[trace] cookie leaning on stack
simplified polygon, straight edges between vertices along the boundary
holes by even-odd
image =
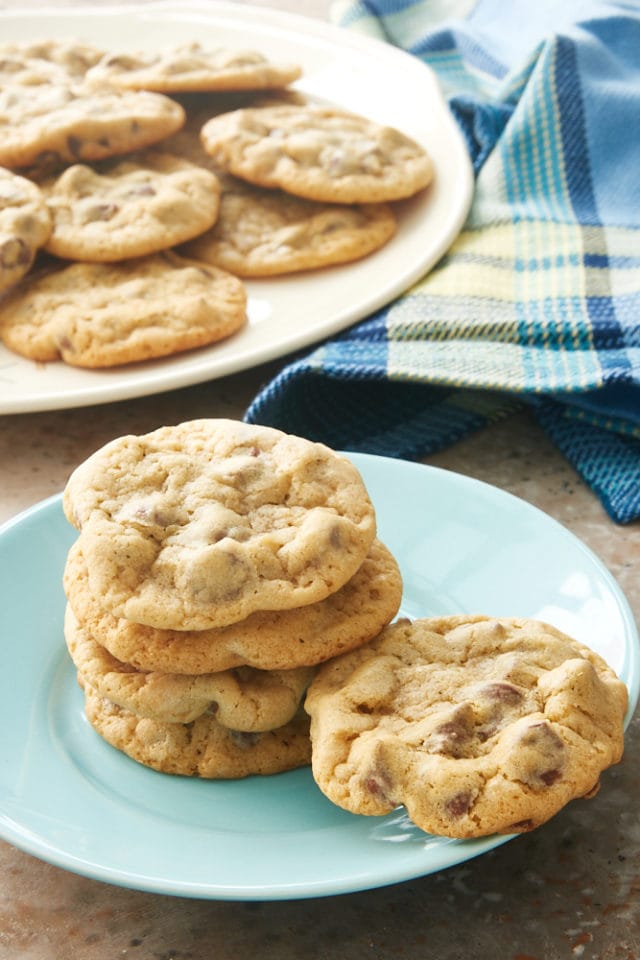
[[[108,742],[142,763],[165,772],[220,778],[275,772],[311,762],[307,719],[300,703],[317,664],[367,641],[395,616],[401,600],[401,577],[395,561],[376,537],[375,512],[358,471],[347,459],[320,445],[270,429],[224,420],[200,420],[160,429],[140,437],[122,437],[106,445],[76,469],[65,488],[65,515],[82,532],[68,556],[64,580],[69,602],[64,634],[85,692],[88,720]]]
[[[381,816],[403,803],[411,820],[427,832],[458,839],[528,831],[545,822],[571,800],[596,794],[601,772],[622,758],[625,709],[628,701],[626,686],[598,654],[550,625],[535,620],[465,615],[397,621],[366,645],[321,667],[309,688],[304,706],[311,716],[313,774],[322,791],[337,805],[356,813]]]

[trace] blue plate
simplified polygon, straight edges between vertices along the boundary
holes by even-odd
[[[270,900],[323,896],[377,887],[435,872],[486,852],[509,838],[456,841],[427,835],[412,825],[401,809],[381,818],[356,816],[336,808],[318,791],[308,769],[232,782],[203,781],[163,775],[139,765],[105,743],[84,719],[82,698],[62,635],[65,598],[61,582],[66,553],[76,535],[64,518],[59,496],[27,510],[0,530],[0,607],[2,611],[3,669],[0,675],[0,726],[5,731],[0,768],[0,835],[12,844],[45,861],[89,877],[142,890],[212,899]],[[411,617],[463,612],[546,619],[600,652],[630,688],[629,719],[638,697],[640,650],[632,613],[616,582],[592,552],[562,526],[532,506],[493,487],[453,473],[411,463],[365,455],[352,455],[366,482],[378,513],[380,537],[399,559],[405,584],[402,612]]]

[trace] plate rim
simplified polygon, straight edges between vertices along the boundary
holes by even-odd
[[[422,863],[418,871],[410,858],[408,866],[401,856],[395,869],[387,866],[384,875],[362,876],[356,882],[354,874],[337,879],[324,877],[318,881],[294,881],[269,887],[259,881],[240,885],[219,882],[187,881],[145,874],[142,868],[137,873],[101,864],[94,859],[81,859],[71,852],[56,847],[8,815],[5,802],[0,801],[0,835],[6,842],[43,861],[85,877],[132,889],[169,895],[218,900],[268,901],[332,896],[378,888],[428,875],[457,865],[496,848],[515,837],[511,836],[494,836],[467,841],[451,841],[436,848],[436,863]],[[563,538],[589,560],[614,596],[625,630],[625,651],[629,653],[629,675],[626,679],[630,702],[624,727],[629,723],[637,703],[640,683],[640,643],[637,626],[628,601],[616,579],[596,553],[570,530],[544,511],[520,497],[483,480],[435,466],[371,454],[343,451],[358,466],[365,464],[426,474],[437,475],[439,482],[455,484],[467,489],[481,488],[493,499],[515,501],[518,507],[543,520],[555,534]],[[60,519],[62,493],[56,493],[29,506],[0,525],[0,540],[26,522],[38,522],[38,517]],[[433,850],[427,860],[433,858]]]
[[[216,345],[144,363],[139,371],[128,365],[98,372],[98,380],[83,380],[83,375],[97,372],[74,368],[70,385],[48,387],[46,382],[32,385],[21,395],[7,395],[7,390],[0,390],[0,415],[66,409],[113,402],[175,390],[228,376],[318,345],[390,303],[430,271],[449,248],[462,228],[471,205],[475,184],[473,170],[463,136],[450,110],[434,71],[420,59],[382,40],[342,28],[321,19],[281,10],[219,0],[153,0],[124,6],[119,5],[64,7],[54,5],[22,9],[0,9],[0,23],[32,23],[47,16],[79,25],[83,18],[95,24],[101,18],[126,21],[126,17],[187,21],[191,18],[204,22],[225,18],[283,31],[310,43],[314,40],[332,41],[344,51],[350,49],[363,54],[373,51],[387,63],[401,65],[403,73],[420,78],[424,88],[429,90],[456,168],[455,190],[451,197],[451,213],[439,230],[438,241],[427,258],[418,258],[406,268],[400,263],[397,280],[387,280],[384,289],[375,293],[358,291],[358,299],[348,306],[337,304],[332,307],[330,321],[314,324],[311,329],[298,329],[295,324],[271,337],[264,336],[243,342],[241,330],[228,344],[238,343],[219,357]],[[0,385],[3,368],[12,377],[20,375],[9,372],[13,366],[32,363],[4,349],[0,357]],[[265,281],[247,281],[250,301],[259,300]],[[62,361],[56,361],[56,369],[65,370]],[[344,264],[332,269],[346,269],[350,264]]]

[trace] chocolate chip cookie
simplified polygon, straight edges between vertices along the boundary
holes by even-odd
[[[222,726],[244,732],[260,732],[274,729],[292,721],[313,674],[313,668],[304,667],[290,670],[263,671],[245,667],[218,672],[193,675],[138,670],[131,665],[118,660],[92,638],[86,628],[80,624],[68,605],[66,613],[64,630],[67,647],[80,676],[98,694],[139,716],[170,723],[188,723],[203,715],[213,716]]]
[[[398,612],[402,593],[402,579],[397,562],[385,546],[375,539],[366,558],[351,579],[341,588],[323,600],[290,610],[255,612],[237,623],[207,630],[161,630],[112,616],[90,592],[88,570],[78,542],[69,551],[64,573],[64,588],[72,609],[92,638],[118,659],[140,671],[185,674],[203,674],[248,665],[264,670],[289,670],[296,667],[315,665],[363,644],[377,634]]]
[[[79,261],[111,262],[145,255],[167,249],[208,230],[217,220],[219,205],[220,183],[212,172],[166,153],[149,151],[133,157],[103,165],[98,169],[80,163],[67,168],[57,179],[41,185],[54,226],[45,249],[59,257]]]
[[[13,169],[29,168],[35,173],[71,163],[94,161],[135,150],[157,142],[179,129],[185,121],[185,111],[176,101],[157,93],[124,91],[94,87],[71,80],[53,83],[10,85],[0,90],[0,164]]]
[[[113,263],[79,263],[33,275],[13,289],[0,306],[0,338],[8,348],[32,360],[46,362],[61,359],[70,365],[95,369],[132,363],[165,356],[217,342],[241,329],[246,321],[246,290],[239,279],[217,268],[183,258],[169,250],[135,259]]]
[[[330,203],[377,203],[409,197],[428,185],[433,175],[432,161],[425,148],[398,130],[337,108],[314,105],[287,105],[240,109],[214,117],[203,126],[201,134],[204,147],[226,171],[260,186],[279,189],[308,199]]]
[[[226,48],[206,48],[195,42],[190,44],[169,48],[157,52],[109,53],[89,71],[88,78],[91,82],[99,82],[130,90],[146,90],[170,93],[197,91],[262,90],[284,87],[298,78],[302,72],[298,65],[273,62],[257,51]]]
[[[91,725],[104,740],[137,762],[163,773],[212,779],[237,779],[252,775],[269,775],[308,765],[310,758],[309,721],[302,708],[290,722],[275,730],[257,733],[232,730],[223,726],[212,716],[201,716],[189,724],[169,723],[140,717],[102,697],[85,684],[85,713]]]
[[[67,483],[63,499],[66,516],[81,532],[79,541],[86,561],[91,591],[113,615],[163,629],[196,630],[238,622],[256,611],[289,609],[324,599],[345,584],[364,561],[376,534],[375,512],[360,473],[348,459],[325,446],[269,428],[213,418],[164,427],[143,436],[123,436],[104,446],[76,469]]]
[[[534,620],[459,616],[396,622],[368,644],[321,667],[307,694],[306,709],[310,712],[314,775],[322,791],[339,806],[356,813],[382,815],[403,804],[411,820],[428,833],[457,838],[528,831],[543,823],[574,798],[594,795],[602,771],[622,758],[627,689],[599,655],[551,626]]]
[[[183,250],[185,254],[223,268],[243,278],[273,276],[354,261],[382,247],[396,232],[396,219],[388,204],[324,204],[292,196],[280,191],[263,189],[226,174],[222,179],[222,192],[219,215],[214,226],[189,243]]]

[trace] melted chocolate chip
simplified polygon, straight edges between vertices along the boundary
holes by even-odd
[[[447,720],[435,727],[425,744],[429,751],[448,755],[454,757],[460,757],[465,755],[470,751],[472,738],[474,731],[474,723],[473,710],[469,704],[461,704],[456,707]]]
[[[505,832],[526,832],[531,830],[535,828],[535,823],[530,819],[526,819],[510,825]]]
[[[81,154],[82,144],[82,140],[74,135],[69,135],[67,138],[67,147],[69,152],[73,158],[79,158]]]
[[[55,166],[59,165],[62,161],[60,154],[52,150],[44,150],[39,153],[35,159],[34,164],[37,169],[46,170]]]
[[[562,774],[560,770],[556,769],[551,769],[541,773],[540,778],[546,786],[550,786],[554,783],[561,779]]]
[[[5,268],[10,269],[22,266],[26,266],[31,260],[33,254],[31,249],[20,237],[12,237],[4,242],[0,247],[0,265]]]
[[[378,765],[368,773],[363,782],[364,789],[370,794],[389,806],[394,806],[395,804],[391,797],[392,787],[392,783],[388,772]]]
[[[332,526],[329,537],[330,544],[333,548],[338,549],[342,546],[342,535],[340,527],[336,526]]]
[[[465,815],[470,810],[472,803],[472,797],[470,793],[466,792],[460,792],[454,796],[445,803],[445,809],[448,816],[452,818],[457,819]]]
[[[509,705],[515,705],[521,702],[523,698],[522,692],[515,685],[503,681],[486,684],[481,688],[480,693],[490,699],[502,703]]]
[[[118,212],[119,208],[116,204],[108,203],[94,205],[85,211],[85,222],[95,222],[100,221],[105,222],[111,220],[116,213]]]
[[[551,750],[563,750],[564,744],[562,740],[547,722],[543,721],[530,725],[522,735],[520,739],[523,746],[530,746],[542,749]]]

